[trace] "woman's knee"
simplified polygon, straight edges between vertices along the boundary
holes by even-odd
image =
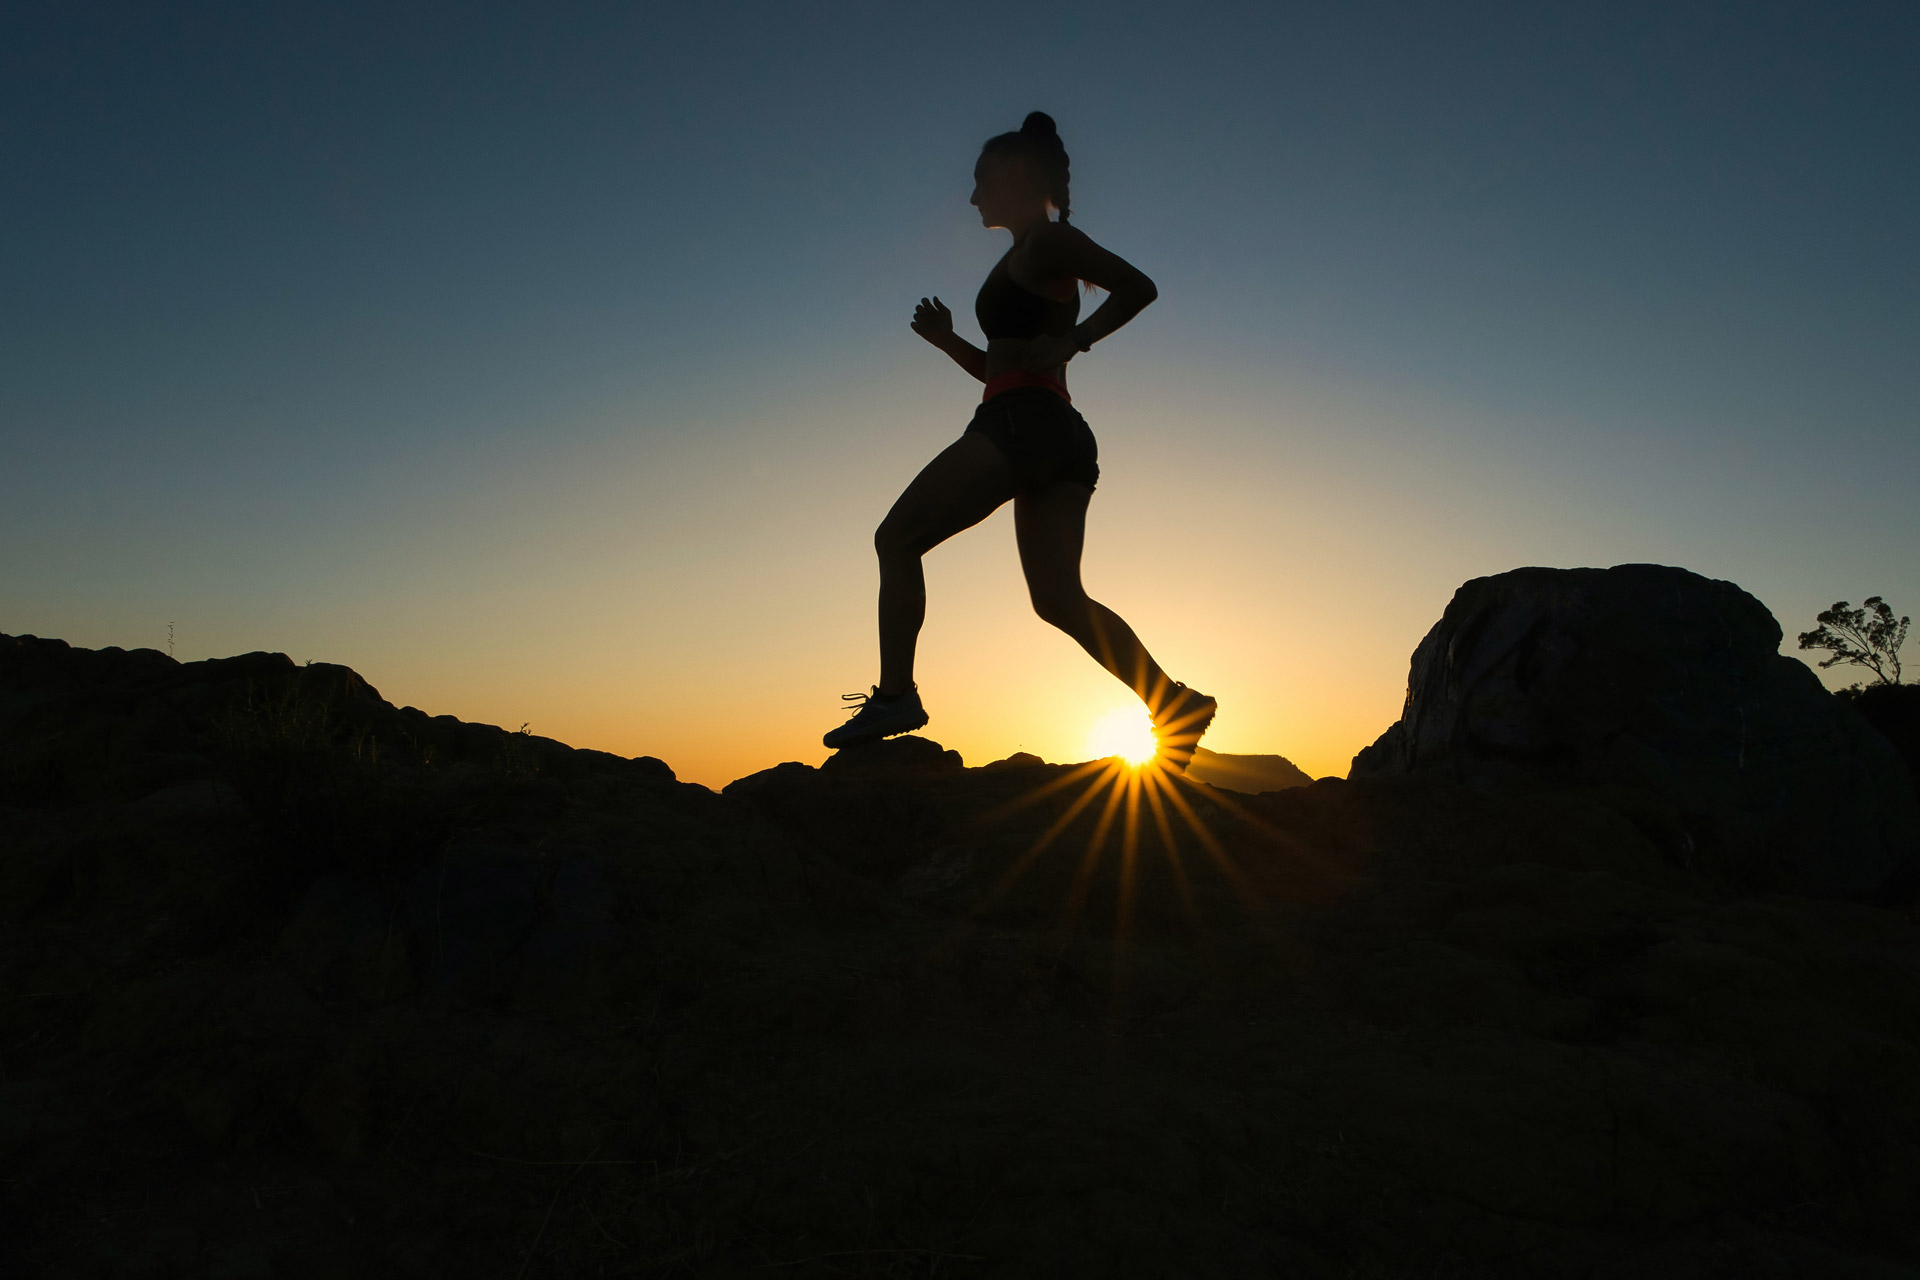
[[[1030,587],[1030,599],[1035,612],[1041,619],[1065,631],[1076,632],[1085,626],[1090,615],[1090,601],[1085,592],[1077,587],[1048,585]]]
[[[922,552],[916,545],[912,532],[904,522],[889,516],[877,528],[874,535],[874,546],[877,556],[883,561],[903,560],[917,558]]]

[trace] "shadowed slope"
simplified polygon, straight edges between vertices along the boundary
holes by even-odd
[[[1573,788],[1498,798],[1418,775],[1246,796],[1148,773],[1017,760],[977,770],[920,738],[754,775],[713,796],[661,767],[392,708],[343,667],[298,668],[271,654],[205,664],[0,638],[0,786],[10,840],[0,874],[6,1262],[24,1274],[921,1275],[1890,1275],[1920,1259],[1909,1211],[1920,1182],[1920,936],[1903,913],[1744,891],[1677,864],[1660,817],[1609,791]]]

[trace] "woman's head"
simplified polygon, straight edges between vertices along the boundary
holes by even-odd
[[[987,140],[975,169],[976,185],[972,201],[991,223],[1004,222],[1006,215],[1018,215],[1020,205],[1038,203],[1042,208],[1049,203],[1058,211],[1060,222],[1067,223],[1070,213],[1069,160],[1052,118],[1042,112],[1030,112],[1020,130],[997,135]]]

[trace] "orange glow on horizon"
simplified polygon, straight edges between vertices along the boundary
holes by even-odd
[[[1090,759],[1118,758],[1131,766],[1138,767],[1153,759],[1157,748],[1150,721],[1144,709],[1136,706],[1116,708],[1099,717],[1087,733],[1086,750]]]

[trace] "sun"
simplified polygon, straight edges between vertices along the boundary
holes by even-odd
[[[1087,739],[1087,749],[1091,758],[1102,759],[1116,756],[1133,766],[1143,765],[1155,758],[1157,747],[1150,720],[1144,708],[1124,707],[1110,711],[1094,722]]]

